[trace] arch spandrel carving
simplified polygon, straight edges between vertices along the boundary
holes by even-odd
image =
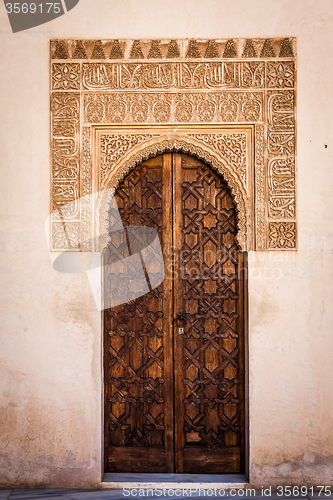
[[[107,232],[108,228],[108,214],[110,203],[118,185],[128,172],[147,159],[162,153],[171,151],[184,152],[199,158],[219,172],[227,183],[231,191],[235,203],[237,214],[237,225],[238,229],[237,240],[240,247],[243,251],[253,250],[252,239],[251,215],[248,197],[246,192],[237,174],[228,164],[214,149],[192,137],[182,136],[176,136],[169,134],[148,140],[137,146],[129,153],[122,158],[108,175],[104,183],[105,189],[101,192],[96,212],[97,218],[97,233],[99,236],[99,251],[103,251],[107,244],[108,240]]]
[[[212,155],[229,167],[228,172],[237,182],[244,199],[246,223],[239,224],[239,238],[242,248],[258,250],[295,250],[297,233],[295,187],[295,147],[296,39],[283,37],[266,39],[170,40],[98,40],[99,49],[92,59],[92,48],[96,46],[95,40],[52,40],[50,44],[51,53],[52,177],[51,200],[51,248],[56,251],[65,249],[91,251],[96,222],[94,201],[89,198],[91,194],[105,188],[110,165],[117,169],[125,156],[148,140],[182,127],[187,127],[186,137],[203,149],[213,151]],[[105,164],[96,162],[95,129],[113,127],[113,137],[105,147]],[[242,127],[253,127],[251,148],[246,144],[248,156],[242,158]],[[222,130],[199,132],[198,127],[229,128],[229,135]],[[95,58],[98,52],[107,56],[99,60]],[[122,133],[123,127],[131,127],[131,132]],[[155,127],[164,127],[164,131],[156,133]],[[65,205],[60,222],[59,211]]]

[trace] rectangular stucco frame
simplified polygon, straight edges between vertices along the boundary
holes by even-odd
[[[129,168],[140,160],[140,151],[146,150],[146,156],[162,152],[161,147],[189,151],[197,155],[201,149],[206,160],[214,166],[225,164],[225,175],[230,175],[229,183],[238,192],[239,244],[243,250],[295,250],[297,246],[295,185],[295,119],[296,41],[293,37],[268,39],[173,40],[51,40],[52,185],[51,190],[51,249],[57,252],[65,249],[86,251],[101,250],[93,239],[100,230],[97,212],[100,201],[93,193],[101,193],[106,187],[105,181],[127,162]],[[251,148],[245,138],[244,131],[252,128]],[[99,162],[93,161],[97,153]]]

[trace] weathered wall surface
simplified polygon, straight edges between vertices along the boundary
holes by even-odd
[[[296,36],[298,41],[298,196],[299,250],[294,253],[251,253],[249,268],[250,481],[254,484],[333,484],[333,378],[331,372],[333,307],[333,258],[332,137],[333,7],[330,0],[251,0],[162,1],[158,0],[82,0],[70,13],[52,22],[25,32],[12,35],[3,4],[0,5],[1,109],[1,258],[0,417],[0,485],[69,487],[95,485],[101,477],[101,354],[100,314],[96,309],[86,276],[59,274],[51,269],[43,224],[49,213],[50,162],[49,157],[49,38],[207,38]]]

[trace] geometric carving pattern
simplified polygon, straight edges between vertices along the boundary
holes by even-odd
[[[55,44],[55,46],[53,54],[53,58],[58,59],[67,59],[69,58],[69,54],[67,50],[67,45],[62,41],[56,41]]]
[[[140,40],[135,40],[133,43],[130,54],[130,59],[143,59],[144,57],[141,47]]]
[[[212,449],[233,447],[240,448],[242,413],[241,376],[239,371],[241,323],[238,318],[240,317],[240,297],[236,234],[236,214],[232,198],[225,182],[217,173],[197,159],[189,160],[182,154],[182,220],[181,249],[182,255],[180,279],[176,285],[181,287],[181,305],[186,317],[185,333],[181,338],[183,342],[183,356],[182,360],[184,395],[181,407],[176,410],[176,414],[183,414],[186,445]]]
[[[253,43],[251,39],[247,39],[245,43],[244,49],[242,55],[242,57],[247,58],[256,58],[257,56]]]
[[[183,153],[172,153],[171,165],[163,160],[168,154],[158,155],[141,163],[121,180],[115,192],[118,209],[124,226],[146,226],[158,231],[165,260],[173,263],[173,270],[157,288],[130,302],[110,309],[110,298],[126,291],[127,281],[114,283],[110,264],[129,255],[125,231],[110,240],[104,254],[105,334],[104,350],[105,376],[105,459],[107,471],[173,472],[174,463],[173,450],[175,445],[175,471],[190,472],[193,452],[206,460],[200,466],[204,472],[242,472],[243,466],[244,405],[242,290],[242,276],[239,272],[239,255],[236,239],[236,212],[234,202],[226,182],[213,168],[196,158]],[[182,310],[186,319],[184,335],[179,335],[176,323],[170,319]],[[109,230],[112,235],[117,229],[112,206],[109,211]]]
[[[269,231],[269,222],[296,222],[295,181],[295,40],[291,38],[253,39],[188,40],[51,40],[52,124],[52,211],[69,202],[67,213],[63,214],[64,222],[78,222],[81,226],[80,233],[84,238],[89,232],[89,210],[78,205],[75,201],[87,192],[91,192],[92,170],[97,167],[91,164],[88,176],[80,170],[91,161],[88,152],[83,153],[83,144],[90,128],[90,149],[94,143],[92,133],[95,126],[106,124],[123,126],[170,125],[169,133],[173,133],[173,124],[192,126],[199,124],[233,125],[236,131],[238,124],[251,124],[254,128],[253,150],[255,162],[251,172],[246,172],[237,159],[237,170],[244,187],[247,182],[247,195],[255,200],[250,217],[255,227],[254,249],[263,250],[296,248],[296,241],[291,245],[285,241],[285,246],[272,246]],[[141,130],[137,135],[134,130],[130,135],[132,145],[118,153],[116,149],[107,157],[104,174],[98,179],[101,183],[115,166],[137,145],[149,142],[157,134]],[[230,168],[235,168],[236,163],[224,156]],[[216,142],[210,146],[220,153]],[[60,221],[56,213],[53,221]],[[123,142],[129,141],[129,133],[126,137]],[[102,184],[93,187],[100,190]],[[199,135],[193,130],[193,137]],[[110,160],[116,154],[116,160]]]
[[[273,48],[270,40],[268,39],[266,39],[262,48],[261,55],[261,57],[275,57],[274,49]]]
[[[104,269],[105,283],[104,290],[106,307],[104,315],[105,319],[105,330],[108,334],[105,343],[106,391],[105,400],[107,418],[105,432],[107,471],[118,470],[110,463],[108,450],[113,448],[123,450],[128,447],[135,452],[136,447],[159,447],[163,450],[165,442],[165,390],[170,391],[170,381],[165,382],[165,323],[163,299],[166,285],[165,281],[155,289],[143,296],[126,304],[109,309],[108,304],[109,297],[126,292],[127,281],[113,283],[109,265],[120,257],[126,257],[127,241],[124,232],[117,239],[113,238],[106,250],[104,258],[105,265]],[[143,226],[152,227],[158,232],[162,247],[165,243],[166,235],[162,230],[166,214],[163,214],[162,158],[157,157],[141,165],[127,175],[119,185],[115,196],[120,215],[124,226]],[[111,208],[109,215],[109,231],[114,231],[113,212]]]
[[[171,59],[180,57],[180,53],[178,44],[176,40],[171,40],[169,44],[168,49],[166,54],[166,58]]]
[[[267,62],[267,88],[294,88],[295,69],[294,62],[287,61],[287,62],[282,61],[274,62]]]
[[[112,46],[111,52],[110,55],[110,59],[122,59],[124,56],[122,49],[119,43],[119,40],[114,40]]]
[[[242,57],[251,58],[294,58],[293,47],[295,43],[294,38],[275,38],[273,39],[234,39],[204,40],[154,40],[150,41],[136,40],[99,40],[98,43],[102,49],[104,54],[110,54],[110,59],[122,58],[126,52],[130,59],[147,59],[152,50],[155,51],[155,46],[159,49],[157,52],[161,59],[169,58],[170,59],[174,58],[199,59],[203,57],[229,57],[238,58]],[[78,59],[78,50],[80,56],[83,50],[86,54],[85,59],[93,58],[93,50],[95,46],[95,40],[53,40],[51,43],[51,59]],[[116,44],[116,49],[112,52],[114,44]]]
[[[190,40],[187,52],[186,53],[186,58],[201,58],[202,56],[199,50],[196,40]]]
[[[295,237],[296,227],[294,222],[286,223],[288,222],[269,222],[269,242],[270,248],[278,249],[287,248],[295,248]]]
[[[294,57],[292,46],[291,47],[290,40],[287,38],[282,41],[281,48],[279,53],[279,57]]]
[[[228,40],[223,53],[223,57],[229,58],[233,58],[237,57],[237,52],[234,43],[232,39]]]
[[[79,238],[79,222],[68,222],[64,224],[60,222],[53,223],[52,246],[54,250],[71,249],[78,248]]]
[[[67,63],[65,64],[53,63],[52,68],[52,90],[80,90],[80,68],[79,64]]]
[[[220,57],[216,43],[214,40],[210,40],[208,43],[205,53],[204,57],[207,58],[213,58]]]
[[[94,47],[93,51],[91,55],[91,59],[105,59],[105,55],[102,44],[100,40],[97,40],[94,45]]]
[[[161,59],[162,57],[162,56],[160,48],[160,44],[158,40],[153,40],[148,54],[148,58]]]
[[[73,59],[86,59],[87,57],[87,55],[84,47],[82,41],[78,40],[73,54]]]

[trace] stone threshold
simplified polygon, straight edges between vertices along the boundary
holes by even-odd
[[[125,473],[105,473],[99,487],[107,489],[138,488],[166,488],[175,489],[179,488],[183,489],[212,489],[216,488],[221,489],[244,488],[249,486],[245,476],[238,474],[223,474],[219,475],[201,474],[182,474],[142,473],[131,474]]]

